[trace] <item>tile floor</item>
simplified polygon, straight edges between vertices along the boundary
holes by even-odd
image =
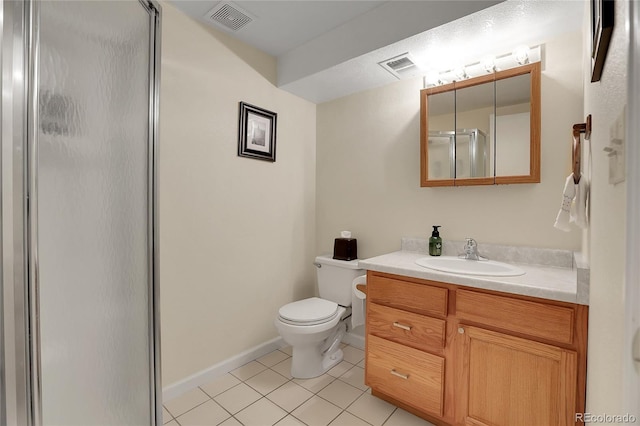
[[[290,374],[291,347],[274,351],[179,397],[164,403],[164,424],[168,426],[239,426],[295,426],[299,425],[320,426],[431,426],[431,424],[395,406],[373,396],[364,384],[364,351],[351,346],[343,345],[344,360],[322,376],[311,379],[293,379]]]

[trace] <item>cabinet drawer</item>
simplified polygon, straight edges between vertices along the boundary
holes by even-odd
[[[574,310],[570,308],[492,295],[457,289],[456,300],[457,318],[472,321],[528,335],[562,343],[573,344]]]
[[[372,303],[368,305],[367,318],[367,324],[366,328],[367,332],[389,340],[423,350],[430,350],[443,348],[445,340],[445,326],[446,322],[443,320],[429,317]]]
[[[372,302],[420,314],[433,315],[444,317],[447,315],[448,290],[444,288],[421,284],[373,275],[369,275],[367,285],[367,298]]]
[[[367,335],[367,343],[368,347],[366,363],[366,383],[373,389],[379,391],[420,410],[442,416],[443,406],[444,358],[411,348],[371,335]]]

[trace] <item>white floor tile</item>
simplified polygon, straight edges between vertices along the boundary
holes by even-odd
[[[368,423],[345,411],[344,411],[333,421],[330,424],[330,426],[370,426]]]
[[[291,413],[306,424],[310,426],[326,426],[338,416],[342,411],[340,408],[317,396],[314,396]]]
[[[266,395],[281,386],[289,380],[272,370],[268,369],[248,379],[245,383],[263,395]]]
[[[289,379],[292,379],[291,372],[292,358],[289,358],[271,367],[271,369],[277,372],[283,376]]]
[[[196,388],[174,399],[164,402],[164,406],[174,418],[175,418],[210,399],[200,388]]]
[[[232,374],[240,380],[244,381],[257,374],[265,370],[267,367],[255,361],[252,361],[230,372]]]
[[[279,349],[279,350],[290,356],[292,356],[292,348],[291,346],[287,346],[285,347]]]
[[[386,421],[396,408],[396,407],[366,392],[351,405],[347,409],[347,411],[375,426],[380,426]]]
[[[326,374],[328,374],[334,377],[338,377],[342,375],[349,370],[354,367],[354,365],[350,363],[345,361],[341,361],[341,362],[329,370]]]
[[[237,385],[242,382],[238,378],[228,373],[211,381],[199,387],[212,398],[223,392],[224,392]]]
[[[313,393],[292,381],[290,381],[267,395],[267,398],[288,412],[292,411],[304,402],[313,396]]]
[[[365,426],[433,426],[432,424],[371,395],[371,389],[364,384],[364,370],[365,360],[364,351],[342,343],[344,359],[327,373],[313,379],[293,379],[291,375],[292,348],[288,346],[265,355],[172,400],[165,402],[163,409],[163,422],[165,426]]]
[[[276,426],[306,426],[306,425],[291,415],[289,415],[283,419],[276,424]]]
[[[165,424],[173,420],[173,416],[169,413],[165,407],[163,405],[163,424]]]
[[[360,349],[356,348],[352,346],[348,346],[343,349],[344,357],[343,359],[348,362],[353,364],[357,364],[364,359],[364,351]]]
[[[241,423],[233,417],[230,417],[230,418],[220,424],[219,426],[243,426],[242,423]]]
[[[259,358],[255,360],[268,367],[271,367],[276,364],[290,357],[291,356],[279,350],[276,350],[264,356]]]
[[[339,377],[339,380],[343,381],[349,384],[362,390],[367,390],[368,388],[364,383],[364,369],[360,367],[356,366]]]
[[[259,393],[244,383],[238,385],[215,397],[214,400],[220,404],[224,408],[231,413],[234,414],[256,401],[262,397]]]
[[[434,426],[433,424],[410,413],[402,409],[398,408],[389,418],[384,424],[384,426]]]
[[[206,402],[180,416],[177,419],[181,426],[215,426],[232,416],[212,399]]]
[[[345,409],[357,399],[363,392],[363,391],[339,380],[336,380],[316,394],[341,408]]]
[[[310,379],[294,379],[294,382],[314,393],[318,392],[328,385],[330,383],[336,379],[334,377],[326,374]]]
[[[289,414],[267,399],[263,398],[253,404],[237,413],[235,416],[244,426],[270,426],[275,424]]]

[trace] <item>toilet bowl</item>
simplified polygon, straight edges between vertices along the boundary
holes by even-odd
[[[296,378],[310,378],[319,376],[343,360],[343,353],[339,346],[346,329],[346,323],[345,319],[350,309],[340,306],[333,302],[314,297],[285,305],[280,309],[278,317],[275,322],[277,328],[284,341],[291,345],[293,350],[292,359],[291,375]],[[303,314],[296,317],[291,315],[291,311],[299,311]],[[310,312],[319,312],[311,316]],[[316,307],[315,311],[310,307]]]
[[[318,256],[315,263],[318,268],[318,284],[320,297],[313,297],[289,303],[280,308],[274,323],[279,333],[285,342],[293,347],[291,374],[294,378],[311,378],[321,375],[343,360],[343,355],[340,344],[347,329],[347,320],[351,313],[351,283],[355,277],[361,274],[362,270],[358,269],[357,261],[345,261],[335,260],[328,256]]]

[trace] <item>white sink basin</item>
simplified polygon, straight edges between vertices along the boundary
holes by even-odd
[[[418,259],[415,263],[421,266],[431,269],[444,272],[469,275],[490,276],[515,276],[524,275],[525,271],[515,266],[500,262],[488,260],[469,260],[462,258],[450,256],[443,256],[439,257],[426,257]]]

